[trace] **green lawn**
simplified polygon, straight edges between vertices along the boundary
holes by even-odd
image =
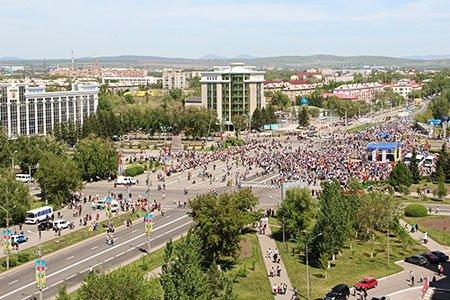
[[[355,133],[361,131],[362,131],[368,128],[373,127],[379,124],[380,123],[366,123],[347,129],[347,132],[351,133]]]
[[[419,225],[419,231],[423,232],[427,231],[429,237],[434,240],[441,245],[450,246],[450,216],[428,216],[424,217],[417,218],[407,217],[402,218],[410,224],[415,223]]]
[[[352,286],[364,276],[368,275],[379,278],[402,271],[402,269],[393,263],[399,260],[403,260],[405,256],[422,252],[425,249],[407,236],[406,242],[402,242],[400,238],[391,236],[390,243],[390,268],[387,267],[387,237],[384,235],[377,235],[374,243],[370,241],[363,242],[359,241],[352,241],[350,250],[350,243],[342,252],[332,264],[332,268],[327,270],[314,267],[310,267],[311,289],[311,299],[320,299],[335,285],[342,283]],[[301,295],[306,296],[306,266],[304,263],[303,255],[297,251],[295,255],[292,255],[292,248],[294,244],[288,242],[288,250],[282,242],[277,241],[277,245],[283,258],[290,279],[294,287],[298,288]],[[281,235],[279,228],[271,227],[278,241]],[[371,249],[374,244],[374,258],[370,258]]]
[[[232,275],[238,274],[239,273],[246,276],[238,278],[234,285],[234,291],[237,296],[237,299],[248,300],[258,300],[273,299],[271,292],[271,288],[260,249],[257,236],[253,233],[248,233],[243,236],[243,240],[241,243],[241,252],[233,269],[228,272]]]
[[[100,222],[99,229],[90,232],[88,227],[80,229],[43,243],[41,244],[42,255],[46,255],[56,251],[67,247],[106,231],[107,220]],[[35,259],[38,250],[38,246],[34,246],[21,251],[17,254],[10,255],[10,268],[14,267]],[[111,219],[115,227],[123,225],[125,220],[129,218],[134,220],[144,215],[141,212],[133,214],[130,212],[115,217]],[[0,272],[6,271],[6,257],[0,258]]]

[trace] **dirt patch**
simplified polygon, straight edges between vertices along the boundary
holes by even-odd
[[[434,219],[429,219],[418,222],[419,224],[419,231],[420,229],[420,225],[422,225],[428,228],[433,229],[449,232],[450,232],[450,218],[442,219],[438,219],[432,218]]]
[[[245,239],[240,241],[240,257],[243,258],[250,258],[252,255],[251,242]]]

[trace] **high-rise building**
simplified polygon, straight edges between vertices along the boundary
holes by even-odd
[[[10,139],[22,135],[44,135],[50,133],[57,124],[71,122],[75,124],[82,124],[85,118],[96,112],[98,104],[98,85],[74,84],[71,91],[53,92],[45,92],[45,88],[41,86],[37,87],[32,87],[22,83],[0,83],[0,125]]]
[[[265,107],[264,90],[264,71],[258,71],[255,67],[247,66],[242,63],[234,63],[229,66],[216,67],[211,71],[201,72],[201,94],[202,104],[205,108],[216,110],[219,121],[227,125],[232,125],[231,119],[233,115],[237,115],[244,114],[250,117],[256,109],[260,109]]]

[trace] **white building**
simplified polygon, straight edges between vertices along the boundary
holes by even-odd
[[[232,124],[231,120],[233,115],[245,114],[250,117],[256,109],[260,109],[265,107],[264,90],[264,71],[259,71],[254,67],[246,66],[242,63],[234,63],[229,66],[214,67],[212,71],[201,72],[201,99],[203,107],[210,109],[216,110],[219,121],[223,122],[228,125]]]
[[[141,85],[145,86],[157,84],[162,81],[161,77],[148,76],[138,77],[129,77],[109,76],[102,76],[102,84],[107,84],[111,88],[130,88],[137,87]]]
[[[375,92],[383,90],[383,85],[375,82],[367,83],[350,84],[342,85],[338,87],[333,90],[333,94],[337,94],[347,96],[356,96],[358,100],[371,101],[375,99]]]
[[[388,84],[384,85],[384,88],[390,88],[395,92],[402,96],[402,97],[406,99],[410,93],[414,90],[418,91],[422,89],[422,85],[418,83],[417,83],[413,80],[401,80],[393,84]]]
[[[98,85],[73,84],[72,91],[54,92],[45,92],[45,87],[40,86],[36,87],[32,87],[22,83],[14,83],[4,84],[0,83],[0,125],[10,139],[22,135],[45,135],[51,132],[57,124],[72,122],[75,124],[82,124],[85,118],[96,112],[98,104]]]

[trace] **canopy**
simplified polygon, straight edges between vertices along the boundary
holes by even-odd
[[[397,142],[372,142],[368,144],[367,149],[368,151],[379,150],[383,151],[384,150],[394,150],[400,147],[401,145],[401,143]]]

